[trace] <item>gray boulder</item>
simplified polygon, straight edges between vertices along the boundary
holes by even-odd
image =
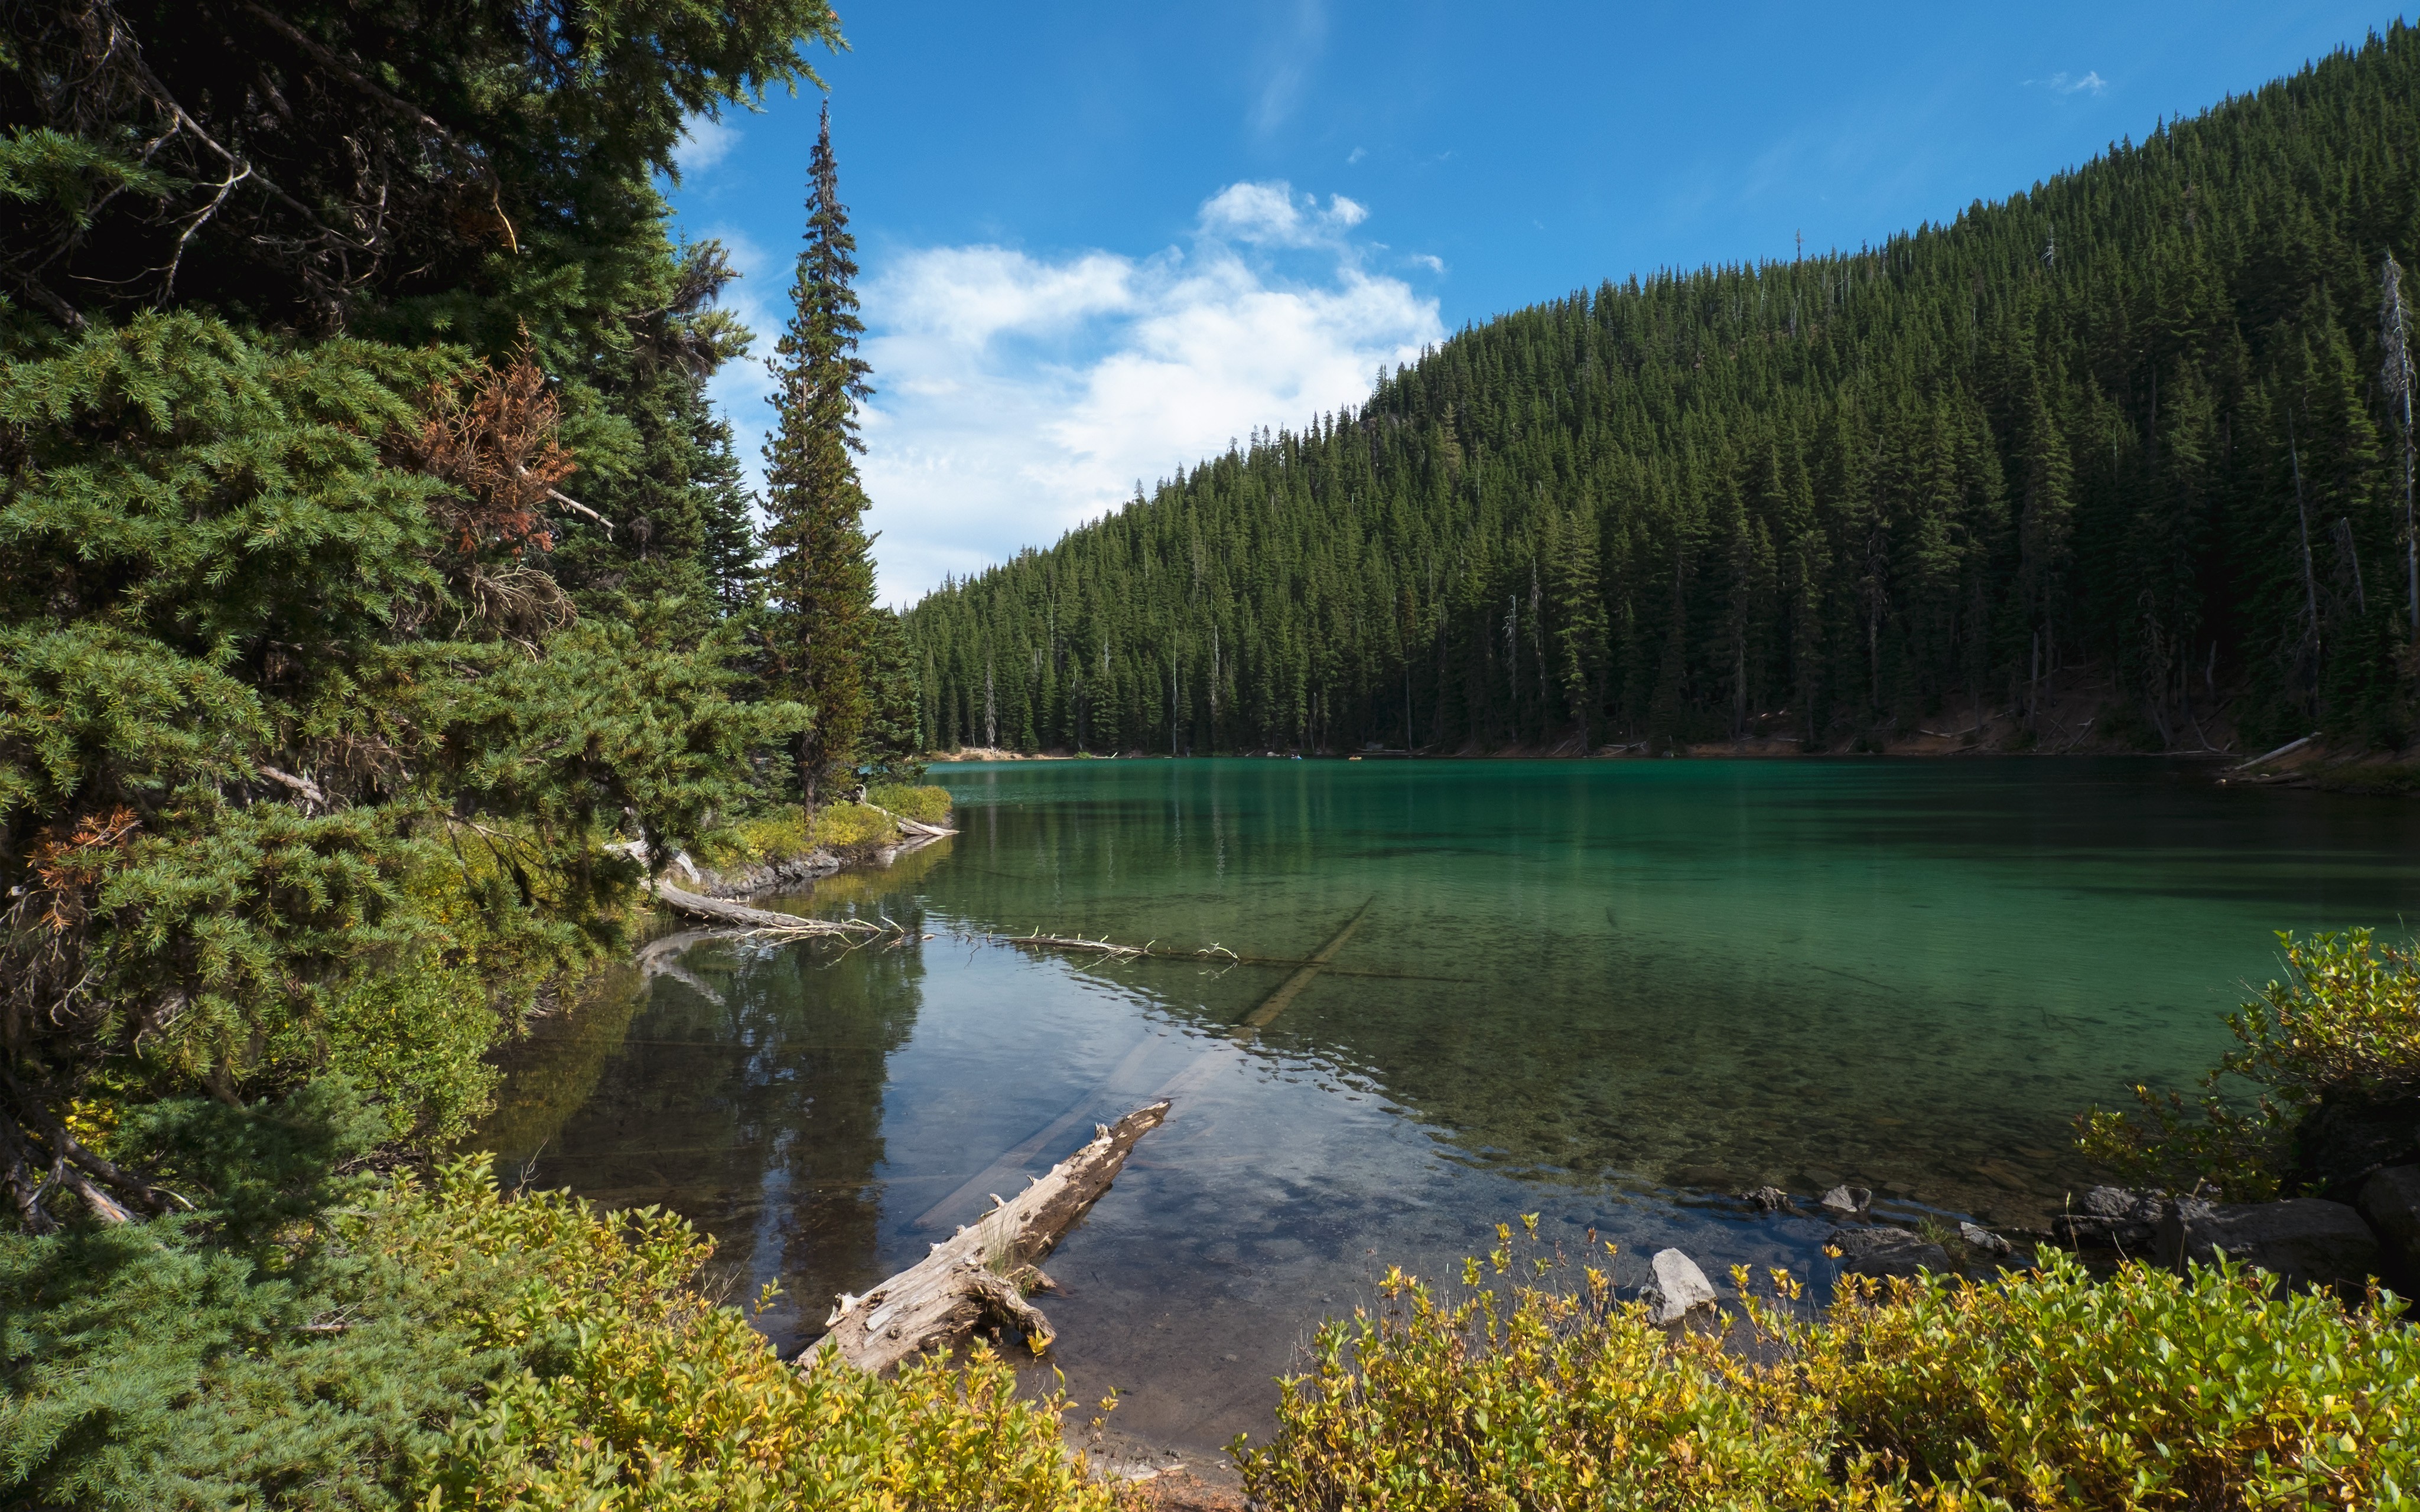
[[[1667,1248],[1653,1255],[1652,1261],[1655,1281],[1650,1300],[1654,1322],[1667,1326],[1683,1321],[1695,1308],[1714,1306],[1718,1296],[1699,1267],[1686,1254],[1676,1248]]]
[[[1864,1213],[1870,1205],[1873,1195],[1869,1189],[1843,1185],[1835,1186],[1824,1193],[1820,1200],[1821,1206],[1829,1211],[1846,1216],[1854,1216]]]
[[[1842,1273],[1875,1277],[1914,1277],[1926,1271],[1947,1273],[1953,1270],[1944,1248],[1906,1230],[1885,1227],[1841,1228],[1832,1235],[1829,1243],[1840,1252]]]
[[[2408,1288],[2420,1278],[2420,1166],[2406,1165],[2378,1170],[2362,1184],[2354,1203],[2358,1211],[2367,1221],[2385,1252],[2390,1265],[2400,1272],[2401,1283]]]
[[[2090,1189],[2073,1210],[2052,1218],[2052,1230],[2055,1236],[2075,1245],[2136,1250],[2149,1249],[2154,1242],[2164,1207],[2164,1193],[2102,1186]]]
[[[2357,1292],[2381,1269],[2381,1254],[2377,1241],[2358,1211],[2349,1205],[2311,1197],[2266,1203],[2216,1204],[2185,1197],[2170,1204],[2159,1226],[2154,1255],[2159,1264],[2180,1270],[2189,1261],[2210,1264],[2222,1249],[2231,1260],[2259,1268],[2293,1286],[2332,1287]]]

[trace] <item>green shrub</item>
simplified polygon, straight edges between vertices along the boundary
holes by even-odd
[[[2302,1118],[2328,1093],[2382,1094],[2420,1086],[2420,957],[2412,946],[2379,946],[2368,929],[2302,938],[2281,933],[2288,971],[2286,980],[2272,980],[2227,1021],[2239,1046],[2201,1079],[2202,1096],[2195,1105],[2176,1091],[2161,1095],[2137,1085],[2135,1113],[2090,1110],[2079,1119],[2086,1152],[2129,1179],[2181,1189],[2200,1181],[2239,1201],[2277,1196],[2288,1181],[2293,1134]]]
[[[1380,1282],[1380,1309],[1320,1328],[1311,1375],[1281,1381],[1278,1437],[1266,1449],[1236,1451],[1248,1492],[1270,1506],[1311,1509],[1402,1509],[1812,1504],[1823,1493],[1826,1442],[1795,1418],[1767,1419],[1752,1394],[1725,1388],[1741,1371],[1709,1338],[1688,1337],[1671,1347],[1637,1307],[1611,1304],[1606,1273],[1587,1266],[1575,1288],[1515,1285],[1508,1293],[1467,1287],[1451,1302],[1395,1268]],[[1507,1249],[1493,1256],[1499,1275],[1510,1264]]]
[[[2411,1505],[2420,1491],[2420,1348],[2392,1304],[2352,1314],[2327,1296],[2272,1297],[2249,1273],[2195,1268],[2187,1278],[2135,1266],[2102,1284],[2055,1253],[2042,1271],[1976,1286],[1951,1277],[1883,1284],[1850,1278],[1820,1323],[1796,1318],[1797,1286],[1783,1275],[1730,1319],[1733,1350],[1705,1333],[1668,1338],[1637,1305],[1613,1304],[1604,1273],[1551,1260],[1505,1290],[1481,1289],[1475,1262],[1456,1302],[1393,1270],[1380,1286],[1380,1310],[1319,1331],[1310,1374],[1283,1381],[1278,1437],[1264,1449],[1236,1448],[1248,1489],[1272,1507],[1413,1511],[1479,1507],[2008,1508],[2182,1509],[2198,1507]],[[1498,1276],[1515,1269],[1508,1244],[1488,1258]]]
[[[938,785],[899,784],[876,784],[869,790],[868,796],[871,802],[898,815],[924,824],[940,825],[946,822],[953,809],[953,801],[948,788]]]
[[[870,805],[845,801],[824,804],[809,825],[800,808],[785,806],[719,829],[699,843],[694,858],[709,870],[727,871],[802,856],[817,849],[846,853],[895,843],[900,837],[896,824],[882,810],[924,823],[941,823],[951,810],[947,790],[939,787],[883,786],[869,792]]]
[[[821,807],[816,813],[812,835],[815,846],[842,853],[894,843],[900,836],[896,825],[889,816],[872,807],[851,802],[835,802]]]
[[[695,849],[694,859],[711,871],[728,871],[803,856],[813,849],[813,840],[801,807],[781,806],[716,830],[702,838]]]
[[[501,1195],[484,1157],[442,1166],[431,1183],[329,1180],[326,1171],[382,1134],[384,1119],[333,1078],[271,1110],[203,1103],[156,1108],[143,1134],[183,1152],[173,1167],[216,1204],[194,1215],[43,1237],[0,1237],[0,1503],[87,1507],[702,1507],[1101,1509],[1111,1504],[1062,1446],[1059,1398],[1021,1399],[1008,1365],[980,1349],[965,1366],[923,1363],[884,1381],[842,1369],[802,1378],[733,1309],[712,1305],[696,1288],[708,1243],[666,1212],[604,1214],[561,1194]]]

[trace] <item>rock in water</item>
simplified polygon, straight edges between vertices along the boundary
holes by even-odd
[[[1831,1245],[1841,1252],[1843,1273],[1872,1277],[1915,1277],[1926,1270],[1947,1273],[1952,1270],[1944,1248],[1906,1230],[1885,1227],[1838,1229],[1830,1239]]]
[[[1825,1209],[1846,1215],[1854,1216],[1864,1212],[1870,1205],[1873,1194],[1869,1189],[1837,1185],[1824,1193],[1820,1203]]]
[[[2086,1193],[2076,1211],[2059,1214],[2051,1221],[2054,1235],[2073,1244],[2141,1250],[2153,1244],[2164,1208],[2164,1194],[2100,1185]]]
[[[2008,1240],[1969,1221],[1961,1220],[1960,1236],[1962,1242],[1975,1250],[1992,1255],[2009,1255],[2013,1248]]]
[[[2222,1249],[2231,1260],[2267,1271],[2290,1285],[2333,1287],[2357,1292],[2379,1269],[2382,1257],[2377,1241],[2358,1211],[2345,1204],[2310,1197],[2265,1203],[2218,1204],[2184,1197],[2170,1204],[2159,1226],[2155,1256],[2161,1265],[2181,1270],[2188,1260],[2210,1264]]]
[[[1768,1185],[1760,1187],[1749,1193],[1742,1194],[1742,1199],[1751,1203],[1761,1211],[1769,1212],[1790,1209],[1792,1205],[1792,1196],[1782,1189]]]
[[[2356,1095],[2332,1094],[2304,1119],[2295,1133],[2297,1177],[2305,1188],[2350,1201],[2367,1177],[2381,1168],[2407,1165],[2420,1159],[2420,1095],[2368,1100]]]
[[[2389,1262],[2401,1271],[2403,1286],[2410,1286],[2420,1277],[2420,1166],[2397,1166],[2377,1171],[2361,1186],[2355,1205],[2387,1252]]]
[[[1683,1321],[1689,1313],[1699,1306],[1710,1307],[1717,1301],[1717,1294],[1699,1266],[1686,1254],[1675,1247],[1656,1252],[1652,1260],[1658,1300],[1652,1320],[1666,1326]]]

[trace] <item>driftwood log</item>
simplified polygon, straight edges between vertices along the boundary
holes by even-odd
[[[725,900],[691,893],[657,878],[648,885],[659,902],[675,912],[707,922],[766,933],[800,936],[823,936],[871,939],[905,933],[901,926],[861,919],[819,919],[751,907]]]
[[[861,797],[858,802],[891,819],[906,836],[928,839],[936,839],[956,835],[959,831],[951,827],[925,823],[900,815]]]
[[[1024,1298],[1027,1286],[1045,1282],[1037,1264],[1109,1186],[1139,1139],[1163,1121],[1171,1104],[1163,1101],[1138,1109],[1105,1128],[1082,1149],[948,1240],[934,1244],[927,1257],[860,1296],[841,1294],[823,1338],[798,1357],[798,1368],[810,1371],[835,1360],[870,1372],[881,1372],[927,1348],[954,1346],[988,1316],[1020,1332],[1037,1353],[1053,1336],[1047,1319]]]

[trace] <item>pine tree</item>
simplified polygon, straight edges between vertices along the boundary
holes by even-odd
[[[791,292],[794,309],[771,365],[780,426],[767,448],[767,544],[774,556],[767,578],[776,615],[768,629],[776,686],[813,709],[813,724],[800,739],[795,762],[802,800],[811,812],[833,779],[855,759],[870,714],[866,664],[874,612],[873,572],[861,517],[866,504],[852,455],[864,450],[858,434],[857,405],[871,394],[868,364],[855,354],[863,327],[852,284],[858,270],[845,208],[838,199],[828,101],[812,160],[806,229]]]

